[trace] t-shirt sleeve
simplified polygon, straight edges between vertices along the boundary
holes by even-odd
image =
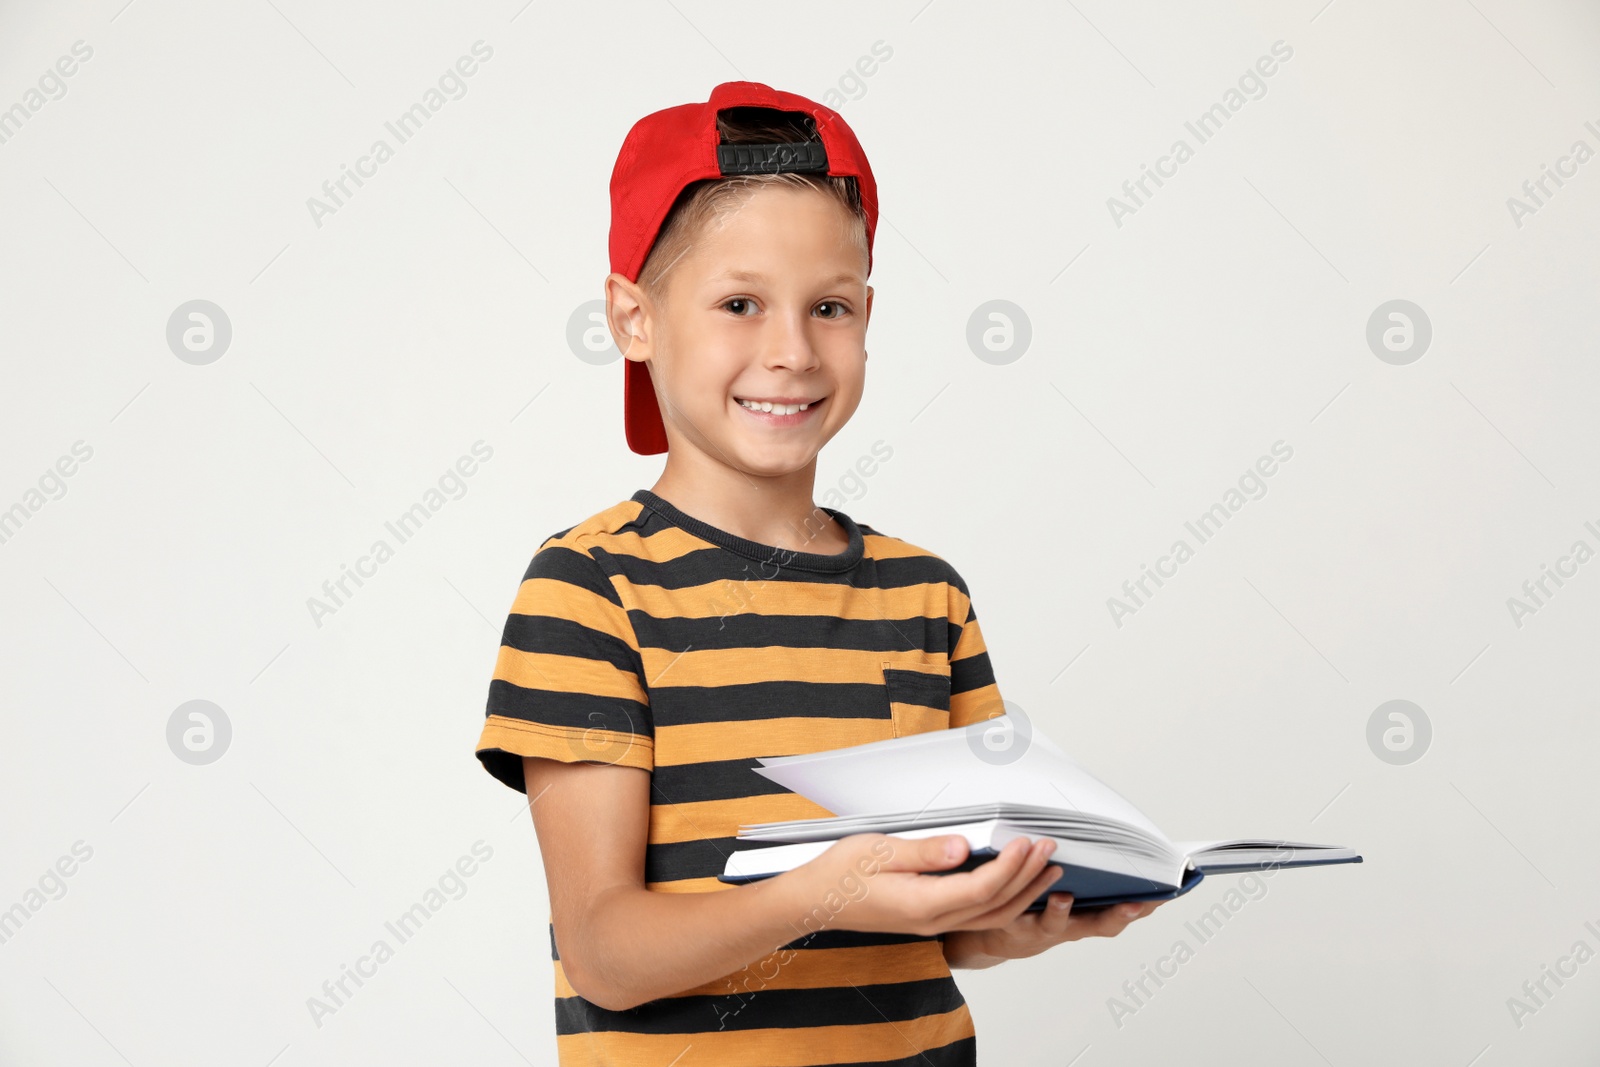
[[[951,688],[949,727],[958,728],[1004,714],[1005,709],[992,668],[989,653],[965,582],[953,570],[948,587],[949,604]]]
[[[591,553],[569,541],[551,538],[534,554],[507,618],[490,686],[485,719],[475,755],[497,780],[526,793],[522,757],[543,757],[569,762],[586,761],[653,770],[653,727],[642,661],[630,618],[612,581]]]

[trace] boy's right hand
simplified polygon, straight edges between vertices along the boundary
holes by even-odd
[[[774,879],[789,879],[793,900],[801,917],[810,927],[932,936],[954,930],[978,930],[1006,926],[1019,916],[1059,878],[1061,867],[1046,863],[1056,844],[1048,838],[1012,840],[991,860],[971,871],[929,877],[924,875],[957,867],[968,857],[969,843],[959,834],[916,839],[895,837],[879,833],[861,833],[842,838],[818,857]]]

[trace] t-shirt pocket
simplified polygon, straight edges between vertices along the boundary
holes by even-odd
[[[894,737],[948,728],[950,708],[950,668],[948,662],[922,662],[902,660],[882,660],[882,666]]]

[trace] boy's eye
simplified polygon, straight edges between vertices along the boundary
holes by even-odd
[[[826,301],[817,305],[817,310],[823,318],[836,318],[842,316],[847,310],[841,303],[832,301]],[[824,310],[825,309],[831,309],[831,313]]]
[[[742,316],[746,314],[747,310],[753,307],[753,302],[746,298],[732,298],[724,302],[723,307],[731,311],[736,315]]]

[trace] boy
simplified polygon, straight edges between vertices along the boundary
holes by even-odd
[[[776,878],[736,887],[717,881],[741,824],[830,814],[752,771],[757,757],[811,752],[980,721],[1005,711],[964,581],[942,558],[812,502],[817,454],[854,413],[863,389],[877,187],[856,136],[830,108],[753,82],[719,84],[708,101],[657,111],[634,124],[613,169],[607,321],[625,361],[625,427],[633,451],[668,456],[656,485],[544,541],[532,559],[506,624],[476,755],[497,779],[528,794],[548,883],[561,1064],[973,1064],[974,1025],[950,967],[984,967],[1086,936],[1112,936],[1157,905],[1126,905],[1079,917],[1060,893],[1043,912],[1023,913],[1056,879],[1049,840],[1015,842],[975,871],[929,877],[966,859],[966,840],[954,834],[920,841],[862,833],[839,842],[814,861]]]

